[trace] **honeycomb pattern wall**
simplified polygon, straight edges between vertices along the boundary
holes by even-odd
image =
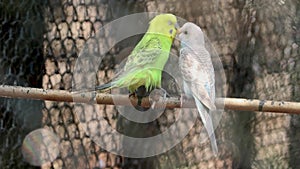
[[[21,3],[13,0],[3,0],[0,4],[0,61],[1,65],[0,78],[2,84],[24,86],[71,91],[75,88],[83,88],[108,82],[114,77],[121,60],[126,58],[142,35],[131,37],[121,42],[105,53],[100,50],[111,44],[112,40],[107,32],[101,35],[101,27],[120,17],[138,12],[169,12],[199,25],[208,37],[220,56],[227,77],[226,96],[231,97],[256,98],[269,100],[300,101],[300,17],[300,3],[296,0],[253,0],[200,1],[150,0],[85,0],[26,1]],[[253,112],[225,111],[216,131],[220,152],[218,157],[214,157],[210,149],[209,139],[200,145],[196,137],[201,137],[202,122],[198,119],[186,137],[177,145],[165,153],[152,157],[138,159],[119,156],[108,152],[95,143],[107,139],[104,135],[111,131],[102,126],[108,124],[114,129],[135,136],[144,137],[162,132],[172,125],[179,113],[179,109],[167,110],[155,121],[142,125],[138,125],[127,120],[120,115],[115,106],[44,101],[36,101],[1,98],[0,121],[0,143],[0,168],[35,168],[24,161],[21,152],[22,140],[32,130],[43,127],[55,133],[60,138],[59,155],[53,162],[45,163],[41,168],[180,168],[265,168],[271,166],[279,168],[296,168],[299,164],[299,115]],[[94,50],[92,46],[87,47],[86,42],[94,42],[100,46],[96,54],[104,58],[100,65],[95,65],[93,61],[88,63],[78,61],[83,49]],[[175,97],[178,93],[177,89],[169,89],[170,85],[166,83],[164,87]],[[89,71],[98,70],[91,76],[84,76],[84,71]],[[85,69],[77,72],[76,65],[81,64]],[[175,43],[172,50],[175,54],[178,50]],[[148,26],[142,18],[138,23]],[[73,83],[76,78],[83,86]],[[164,75],[165,81],[172,81],[168,77]],[[146,19],[153,17],[152,13]],[[96,81],[89,81],[92,77]]]

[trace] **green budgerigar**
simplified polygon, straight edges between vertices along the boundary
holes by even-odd
[[[149,26],[147,31],[143,37],[136,46],[128,57],[124,67],[115,79],[109,83],[99,86],[94,89],[104,91],[114,88],[127,88],[130,93],[134,93],[139,87],[143,86],[147,93],[148,92],[155,88],[161,88],[161,81],[162,71],[168,59],[170,52],[171,47],[173,40],[176,35],[177,27],[178,29],[177,18],[172,14],[161,14],[156,16],[150,21]]]

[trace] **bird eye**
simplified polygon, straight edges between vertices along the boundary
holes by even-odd
[[[183,31],[185,32],[183,33],[187,35],[189,33],[187,31]]]

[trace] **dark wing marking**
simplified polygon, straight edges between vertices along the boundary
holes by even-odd
[[[144,67],[146,65],[154,63],[160,55],[162,51],[162,48],[161,43],[158,37],[149,37],[151,38],[147,41],[143,43],[139,43],[129,56],[124,68],[125,71],[131,71],[136,68]],[[143,40],[140,41],[143,42]]]

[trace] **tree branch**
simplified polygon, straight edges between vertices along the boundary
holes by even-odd
[[[55,101],[68,102],[91,103],[115,105],[114,100],[116,99],[118,100],[117,104],[121,105],[130,106],[130,105],[137,106],[137,99],[133,97],[130,97],[130,102],[128,102],[128,95],[113,95],[104,93],[90,92],[70,92],[63,90],[50,90],[34,88],[15,86],[10,86],[2,85],[0,88],[0,97],[18,98]],[[251,99],[231,98],[216,98],[216,104],[218,108],[224,105],[224,108],[230,110],[251,111],[274,112],[281,113],[300,114],[300,102],[272,101]],[[159,106],[166,104],[166,108],[180,108],[180,98],[173,98],[167,98],[165,102],[161,101],[155,104]],[[195,103],[190,100],[183,102],[183,108],[195,108]],[[143,98],[142,103],[142,107],[150,107],[150,103],[148,98]]]

